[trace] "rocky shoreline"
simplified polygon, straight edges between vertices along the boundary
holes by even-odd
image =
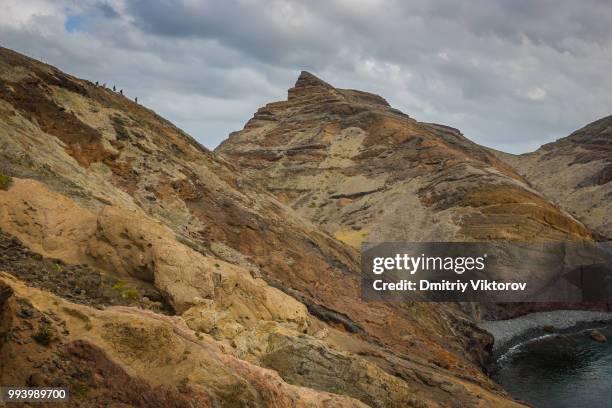
[[[552,311],[532,313],[512,319],[495,321],[483,321],[478,326],[494,336],[493,352],[491,361],[495,361],[513,347],[519,344],[545,335],[569,333],[605,325],[612,324],[612,312],[606,312],[571,310],[557,310]]]

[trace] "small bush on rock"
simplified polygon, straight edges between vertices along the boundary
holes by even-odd
[[[0,173],[0,189],[3,190],[8,190],[8,189],[12,183],[12,179],[11,177],[4,174]]]
[[[53,339],[53,335],[49,329],[50,328],[44,327],[37,332],[32,336],[35,341],[40,344],[44,346],[48,346],[51,342]]]

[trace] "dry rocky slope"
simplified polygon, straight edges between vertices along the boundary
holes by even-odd
[[[494,151],[497,156],[512,166],[536,188],[553,201],[580,220],[604,239],[612,239],[612,116],[608,116],[589,124],[566,137],[542,146],[536,152],[519,155],[515,155]]]
[[[258,110],[241,131],[232,133],[215,151],[238,166],[247,174],[303,216],[313,221],[338,239],[356,248],[365,242],[438,241],[555,241],[592,240],[600,237],[535,187],[513,166],[493,152],[472,142],[455,129],[443,125],[420,122],[393,108],[380,96],[360,91],[336,88],[308,72],[302,72],[284,101],[270,103]],[[591,308],[609,310],[610,304],[526,303],[499,307],[492,304],[469,307],[470,313],[475,317],[502,319],[534,311],[562,308]],[[584,147],[591,158],[609,159],[609,150],[600,150],[601,137]],[[593,198],[603,208],[610,203],[609,197],[601,194]]]
[[[317,223],[337,238],[355,247],[364,242],[398,241],[543,240],[591,239],[591,233],[584,225],[556,206],[530,185],[517,171],[490,152],[465,138],[458,130],[442,125],[419,122],[393,108],[382,97],[361,91],[338,89],[307,72],[302,72],[285,101],[271,103],[260,109],[241,131],[234,133],[217,148],[217,152],[238,166],[302,215]]]
[[[70,406],[209,407],[418,407],[518,406],[478,368],[491,349],[491,337],[455,308],[439,304],[384,305],[363,303],[359,299],[357,251],[324,233],[231,166],[155,113],[113,92],[6,49],[0,47],[0,385],[59,385],[72,387]],[[588,234],[581,225],[544,203],[538,210],[551,224],[560,219],[558,233]],[[448,205],[443,198],[445,183],[438,184],[420,209]],[[379,98],[343,90],[343,95],[361,105],[385,107]],[[496,166],[489,177],[505,177],[522,186],[520,178],[487,155]],[[342,189],[347,208],[368,196]],[[350,131],[338,154],[351,154],[361,148],[352,144]],[[315,164],[322,149],[296,149],[294,157],[312,156]],[[336,157],[338,172],[347,171],[351,157]],[[517,188],[514,184],[480,195],[507,194]],[[452,131],[431,125],[431,131],[456,139]],[[352,109],[351,103],[336,106],[339,116]],[[484,199],[477,195],[464,203],[468,207]],[[327,88],[320,95],[320,106],[327,106]],[[389,132],[388,144],[404,133]],[[341,132],[338,124],[330,126],[330,136]],[[408,119],[391,112],[391,122]],[[519,190],[526,197],[539,197],[535,192]],[[520,207],[511,201],[508,205],[521,215]],[[441,158],[426,152],[432,163]],[[295,114],[307,121],[308,112]],[[451,149],[461,152],[463,142]]]

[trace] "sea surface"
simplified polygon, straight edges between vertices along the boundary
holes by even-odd
[[[566,335],[550,335],[517,346],[501,357],[491,377],[500,384],[514,397],[538,408],[612,407],[612,328],[597,329],[609,339],[606,343],[599,343],[589,338],[588,331]]]

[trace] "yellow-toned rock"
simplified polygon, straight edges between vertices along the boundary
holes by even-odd
[[[26,179],[13,178],[13,183],[8,190],[0,190],[0,227],[6,232],[16,236],[30,248],[46,256],[62,259],[70,263],[84,263],[86,259],[86,243],[95,230],[96,214],[81,207],[65,196],[51,191],[43,184],[37,181]]]

